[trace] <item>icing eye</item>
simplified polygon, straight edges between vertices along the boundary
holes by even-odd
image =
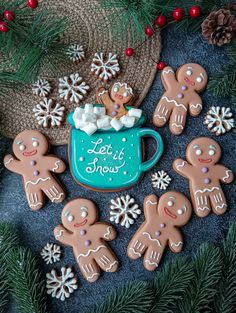
[[[74,216],[73,215],[69,215],[68,217],[68,221],[71,222],[74,220]]]
[[[114,87],[114,92],[118,92],[119,91],[119,87],[115,86],[117,87]]]
[[[26,146],[22,144],[19,146],[20,151],[24,151],[26,148]]]
[[[172,201],[168,201],[167,204],[170,208],[171,207],[174,205],[174,202]]]
[[[215,156],[215,151],[213,150],[209,150],[209,155],[213,156],[214,154]]]
[[[88,213],[85,211],[84,210],[81,214],[81,217],[85,218],[86,216],[87,218]]]
[[[186,72],[187,75],[190,76],[191,76],[193,72],[192,71],[191,69],[188,69]]]
[[[178,215],[182,215],[184,212],[182,209],[178,209],[177,212]]]
[[[197,149],[195,153],[197,154],[195,155],[201,155],[202,154],[202,150],[201,149]]]
[[[203,81],[203,78],[199,76],[199,77],[196,78],[196,80],[199,84],[200,83]]]
[[[123,96],[126,97],[130,96],[129,95],[129,93],[128,92],[124,92]]]
[[[39,146],[39,142],[37,141],[33,141],[32,145],[34,146],[32,147],[38,147]]]

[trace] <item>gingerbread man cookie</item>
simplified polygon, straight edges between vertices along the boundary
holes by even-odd
[[[210,213],[211,207],[215,214],[220,215],[226,211],[227,205],[225,197],[221,187],[220,182],[228,184],[232,182],[234,177],[232,171],[222,165],[216,163],[220,160],[221,154],[221,149],[218,143],[213,139],[206,137],[202,137],[195,139],[188,145],[186,153],[187,161],[180,159],[174,160],[173,167],[176,172],[190,180],[190,190],[193,206],[196,214],[200,217],[205,217]]]
[[[162,195],[159,200],[156,195],[150,195],[145,198],[144,203],[144,210],[145,220],[132,239],[129,244],[127,252],[129,257],[134,260],[139,258],[144,254],[144,266],[147,270],[152,271],[158,267],[166,246],[169,246],[172,252],[179,253],[183,247],[183,239],[179,227],[184,226],[189,220],[192,213],[192,209],[190,201],[182,194],[174,191],[170,191]]]
[[[170,130],[173,134],[178,135],[183,132],[186,123],[187,111],[194,117],[199,115],[202,109],[202,101],[198,93],[202,91],[206,87],[208,78],[207,74],[203,67],[194,63],[190,63],[182,66],[178,69],[176,75],[175,74],[173,69],[169,66],[165,67],[161,74],[162,82],[166,90],[158,104],[154,112],[153,121],[154,125],[159,127],[163,126],[170,120],[169,124]]]
[[[106,114],[114,118],[120,118],[128,113],[128,111],[125,106],[129,105],[133,102],[134,98],[134,96],[132,88],[125,83],[116,82],[110,89],[111,90],[107,90],[103,87],[99,88],[97,92],[97,102],[103,104],[106,108]]]
[[[16,157],[7,154],[4,159],[4,165],[11,171],[23,176],[24,187],[29,205],[32,210],[39,210],[44,206],[45,200],[45,194],[54,203],[62,202],[65,198],[65,193],[53,174],[64,172],[66,167],[63,161],[53,155],[46,155],[49,148],[49,144],[45,136],[38,131],[32,130],[26,130],[17,135],[13,143],[13,151]]]
[[[64,208],[61,216],[63,225],[57,226],[54,231],[55,238],[63,244],[73,247],[74,254],[80,269],[84,277],[90,282],[94,282],[100,277],[100,269],[107,272],[115,272],[118,268],[119,263],[115,255],[106,242],[116,239],[116,231],[111,225],[103,222],[98,222],[98,211],[95,205],[92,201],[82,198],[78,198],[68,203]]]

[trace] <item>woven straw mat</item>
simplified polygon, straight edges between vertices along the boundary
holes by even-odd
[[[107,13],[99,5],[99,1],[91,0],[71,0],[67,1],[57,0],[49,0],[39,4],[52,9],[61,16],[67,16],[69,19],[69,27],[64,39],[70,43],[78,43],[84,47],[85,53],[85,60],[79,63],[75,63],[68,60],[59,64],[60,72],[56,75],[44,69],[40,77],[48,79],[52,85],[54,91],[49,97],[56,101],[65,105],[66,109],[65,119],[60,127],[46,128],[39,126],[32,110],[41,98],[32,94],[31,86],[27,86],[18,91],[13,93],[11,97],[7,97],[6,101],[0,104],[0,132],[3,136],[14,138],[17,134],[26,129],[37,129],[47,135],[51,143],[56,145],[67,144],[69,136],[69,125],[66,119],[68,113],[75,109],[77,103],[70,103],[59,98],[58,93],[58,78],[66,76],[78,72],[83,79],[90,87],[88,93],[80,103],[80,105],[87,103],[96,103],[95,97],[96,91],[99,87],[105,84],[97,78],[91,72],[91,65],[93,57],[96,52],[104,52],[107,56],[108,52],[117,53],[122,73],[105,85],[108,87],[116,81],[126,82],[133,87],[136,97],[135,106],[139,106],[146,95],[153,81],[156,71],[155,64],[150,57],[158,61],[161,47],[159,34],[155,34],[152,38],[147,40],[135,50],[135,56],[130,58],[126,57],[124,52],[127,47],[132,46],[130,38],[125,43],[113,37],[111,30],[108,26]]]

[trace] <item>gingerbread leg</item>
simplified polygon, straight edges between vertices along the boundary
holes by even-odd
[[[203,193],[197,192],[193,198],[192,196],[193,207],[194,205],[194,210],[197,216],[201,217],[205,217],[210,214],[211,208],[210,201],[208,193]]]
[[[131,241],[128,247],[128,256],[132,259],[136,259],[140,258],[145,251],[147,247],[140,237],[134,237]]]
[[[94,255],[96,261],[103,271],[110,272],[115,272],[118,268],[119,264],[117,259],[116,258],[110,250],[111,249],[102,249],[98,252],[97,252],[95,256]]]
[[[184,108],[180,107],[182,108],[177,107],[179,108],[174,108],[173,112],[172,113],[170,118],[170,122],[169,126],[172,133],[176,135],[178,135],[182,133],[184,129],[186,122],[186,118],[187,112]]]
[[[226,212],[227,208],[227,205],[225,197],[223,192],[220,188],[220,190],[214,190],[214,191],[210,193],[210,198],[212,206],[213,212],[218,215],[220,215]]]
[[[99,267],[95,261],[94,259],[90,258],[91,259],[84,258],[80,258],[79,266],[81,271],[83,275],[86,279],[86,280],[90,282],[94,282],[98,279],[100,275],[100,271]]]
[[[159,127],[163,126],[167,122],[169,118],[171,113],[172,107],[165,99],[161,99],[158,104],[154,113],[153,117],[153,121],[154,125],[155,125]]]
[[[162,256],[163,250],[162,250],[158,247],[154,246],[150,246],[146,252],[144,258],[144,266],[147,270],[152,271],[154,271],[158,266]]]
[[[26,190],[26,194],[28,202],[29,205],[32,210],[36,211],[42,208],[44,204],[44,197],[43,193],[39,188],[38,186],[29,185]]]
[[[55,203],[59,203],[63,201],[65,198],[65,193],[61,186],[59,184],[55,179],[52,179],[51,181],[44,185],[46,186],[42,187],[44,192],[51,201]]]

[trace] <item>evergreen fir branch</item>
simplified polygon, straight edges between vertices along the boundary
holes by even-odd
[[[235,88],[236,84],[236,63],[234,64],[229,64],[211,78],[208,85],[208,90],[218,97],[224,97],[231,96],[232,90]]]
[[[235,224],[230,227],[227,237],[223,244],[223,269],[221,279],[217,287],[217,293],[214,300],[215,300],[212,306],[212,313],[231,313],[235,312],[236,304],[236,226]]]
[[[30,250],[21,247],[17,247],[17,248],[10,250],[7,256],[7,262],[8,274],[12,293],[13,293],[19,308],[19,311],[23,313],[47,313],[46,303],[45,278],[43,277],[39,268],[38,260]]]
[[[6,269],[2,262],[1,261],[0,268],[0,313],[5,313],[6,311],[6,307],[8,303],[8,297],[9,295],[6,280]]]
[[[216,293],[216,287],[219,282],[221,278],[222,266],[222,257],[220,249],[209,245],[208,243],[201,245],[193,262],[194,270],[194,277],[190,283],[188,288],[186,291],[184,299],[179,302],[179,308],[181,313],[190,313],[209,312],[210,308],[210,304],[214,297]]]
[[[145,282],[130,282],[112,291],[108,296],[103,303],[99,305],[97,304],[90,309],[88,313],[133,313],[148,313],[154,299],[154,296],[149,284]]]
[[[150,313],[159,313],[157,312],[165,313],[169,312],[176,307],[176,303],[183,298],[191,280],[192,280],[194,275],[193,270],[193,266],[187,259],[183,258],[176,258],[173,262],[166,264],[160,272],[158,272],[154,280],[152,287],[154,291],[155,301],[151,310],[150,309]]]

